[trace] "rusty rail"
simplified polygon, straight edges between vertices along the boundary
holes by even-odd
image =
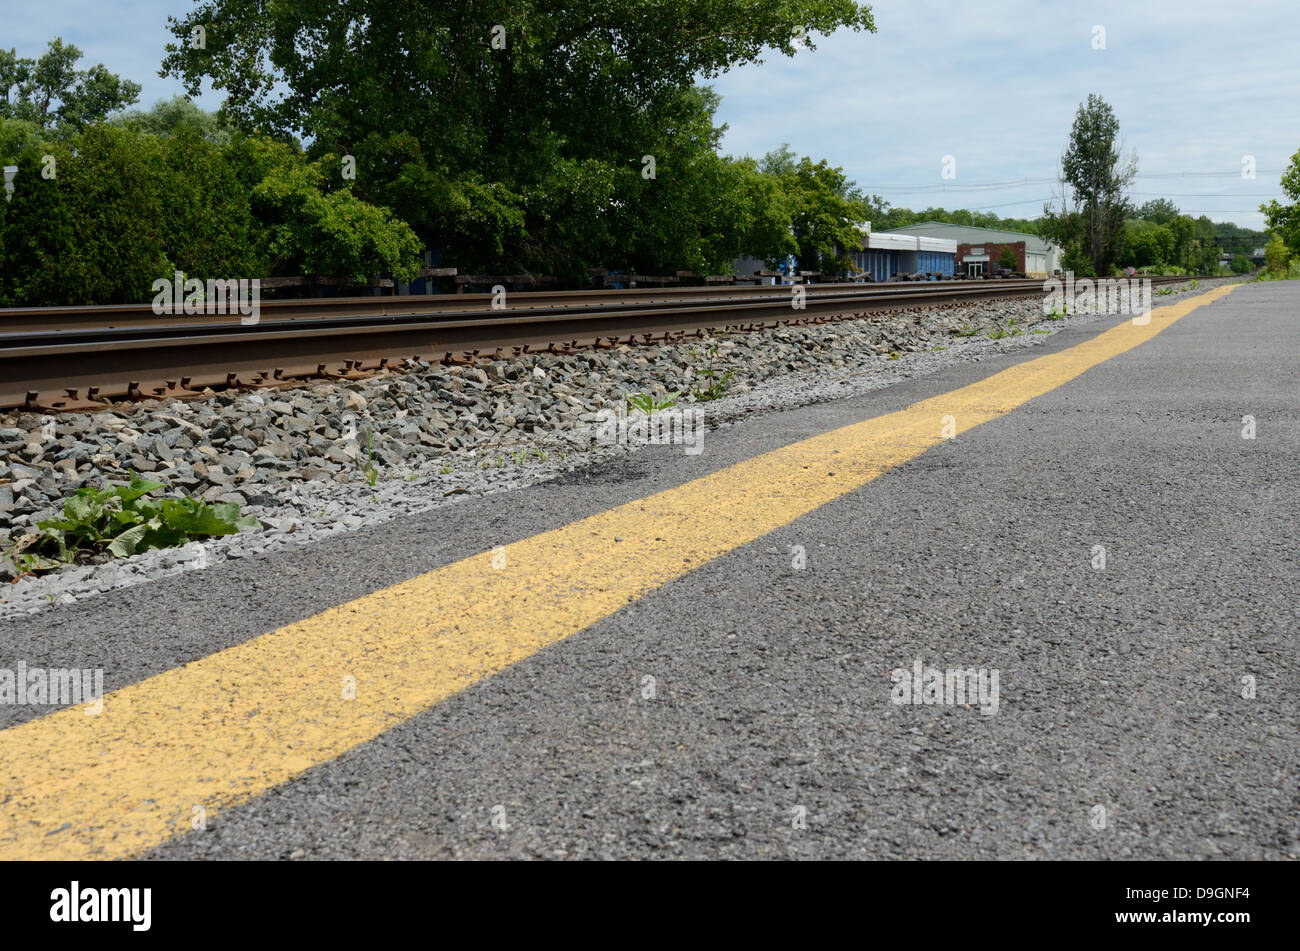
[[[0,408],[28,407],[36,410],[91,411],[108,408],[107,399],[188,398],[206,388],[290,385],[305,379],[347,378],[421,362],[464,362],[536,351],[571,352],[584,348],[670,340],[710,330],[753,330],[826,321],[841,316],[927,306],[950,306],[978,300],[1041,295],[1043,281],[997,281],[803,285],[803,309],[793,309],[792,285],[510,293],[504,310],[491,310],[492,294],[264,301],[259,324],[243,326],[238,315],[155,316],[148,305],[72,308],[0,309]]]

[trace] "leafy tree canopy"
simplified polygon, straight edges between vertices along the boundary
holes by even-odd
[[[208,141],[220,145],[229,144],[236,133],[235,128],[218,114],[205,111],[183,96],[176,96],[170,99],[161,100],[148,110],[132,110],[116,115],[111,121],[114,125],[129,126],[141,132],[157,135],[172,135],[183,129],[190,129]]]
[[[532,268],[570,275],[589,265],[702,268],[738,246],[752,252],[770,251],[774,193],[753,178],[753,168],[716,158],[719,130],[711,122],[716,99],[694,84],[774,50],[790,56],[809,37],[842,28],[875,31],[869,6],[846,0],[633,0],[613,4],[605,0],[345,0],[324,4],[309,0],[202,0],[188,16],[170,20],[174,35],[163,73],[181,77],[192,96],[205,78],[229,93],[225,112],[240,129],[308,139],[312,155],[356,156],[358,196],[388,207],[412,225],[429,246],[448,249],[444,261],[462,267]],[[725,228],[695,230],[723,197]],[[203,48],[195,49],[189,38],[199,26],[206,32]]]
[[[1137,211],[1134,217],[1153,222],[1159,225],[1167,225],[1180,214],[1178,207],[1168,198],[1158,198],[1146,201]]]
[[[51,41],[45,54],[36,60],[18,57],[16,49],[0,50],[0,118],[21,120],[35,124],[39,128],[63,132],[81,128],[137,101],[141,87],[110,72],[101,63],[81,71],[75,68],[83,53],[76,47],[57,38]]]
[[[860,229],[869,218],[868,204],[855,184],[846,177],[842,168],[832,167],[824,160],[815,163],[807,156],[796,161],[787,144],[765,156],[760,165],[761,171],[773,177],[790,204],[791,233],[799,269],[832,274],[854,269],[854,263],[846,254],[861,247],[862,233]]]
[[[1136,157],[1122,158],[1118,143],[1119,123],[1110,105],[1100,96],[1091,93],[1086,102],[1079,105],[1061,162],[1062,206],[1059,211],[1045,205],[1040,233],[1064,249],[1064,262],[1067,268],[1085,258],[1090,262],[1090,273],[1105,275],[1123,248],[1126,221],[1132,209],[1124,193],[1136,174]]]
[[[1168,227],[1146,219],[1131,219],[1125,222],[1124,243],[1126,261],[1136,267],[1161,267],[1174,261],[1175,236]]]
[[[1284,194],[1292,200],[1292,204],[1284,204],[1273,199],[1262,205],[1260,210],[1264,212],[1268,229],[1294,254],[1300,254],[1300,151],[1297,150],[1281,179],[1281,184]]]

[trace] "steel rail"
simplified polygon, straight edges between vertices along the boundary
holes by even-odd
[[[612,306],[673,306],[686,300],[728,302],[770,297],[790,298],[792,287],[803,287],[807,296],[843,293],[905,293],[921,288],[945,289],[987,286],[993,282],[969,281],[947,281],[941,282],[857,283],[794,285],[754,285],[734,287],[646,288],[561,292],[551,291],[514,291],[506,293],[504,311],[568,308],[607,309]],[[326,317],[436,316],[495,311],[493,294],[391,296],[387,297],[322,298],[261,301],[262,322],[284,320],[316,320]],[[107,329],[156,326],[164,317],[181,315],[155,314],[151,303],[27,308],[0,308],[0,334],[46,330]],[[187,324],[227,322],[225,316],[199,313],[182,317]],[[1002,280],[995,283],[1000,287],[1042,285],[1038,280]]]
[[[745,289],[767,292],[719,296],[714,288],[698,288],[664,299],[659,289],[630,297],[624,292],[529,293],[507,310],[488,310],[492,295],[465,295],[464,306],[423,309],[431,299],[417,300],[406,313],[359,313],[346,307],[317,310],[314,319],[301,309],[272,310],[273,317],[247,327],[231,316],[219,322],[149,316],[154,322],[128,327],[93,325],[0,333],[0,407],[69,410],[105,409],[104,397],[144,398],[193,395],[204,387],[290,385],[305,378],[345,378],[411,362],[470,362],[475,355],[504,356],[540,349],[563,352],[624,342],[652,342],[715,330],[745,330],[823,321],[830,317],[930,306],[949,306],[978,300],[1042,295],[1043,281],[919,282],[891,285],[807,285],[802,309],[794,309],[790,285]]]

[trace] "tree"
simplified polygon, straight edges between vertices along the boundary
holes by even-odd
[[[42,141],[42,130],[37,124],[26,120],[0,118],[0,159],[6,164],[14,164],[18,155],[24,151],[37,148]]]
[[[36,124],[39,128],[63,132],[79,129],[137,101],[141,88],[139,84],[122,79],[99,64],[84,70],[76,70],[76,64],[83,54],[75,45],[64,44],[60,37],[50,42],[46,53],[37,60],[17,57],[16,50],[0,51],[0,118],[24,120]]]
[[[1287,245],[1279,235],[1274,235],[1265,247],[1266,268],[1271,274],[1278,275],[1285,274],[1288,268],[1289,257]]]
[[[400,280],[411,281],[419,267],[420,242],[412,230],[387,210],[361,201],[347,187],[328,190],[323,166],[330,162],[302,162],[287,145],[261,140],[249,144],[254,150],[261,150],[268,166],[266,175],[252,190],[251,207],[275,270],[282,273],[344,276],[360,283],[378,274],[390,274]]]
[[[849,0],[775,0],[725,4],[710,0],[642,0],[633,4],[597,0],[449,0],[440,4],[419,0],[253,3],[246,0],[201,0],[189,15],[169,21],[174,36],[163,72],[179,77],[193,96],[206,78],[229,94],[224,113],[243,131],[310,139],[309,157],[353,155],[357,160],[356,192],[361,199],[388,207],[413,226],[429,247],[444,248],[443,262],[461,267],[573,271],[623,253],[644,224],[668,242],[653,254],[663,267],[697,265],[736,241],[731,233],[702,239],[682,222],[705,222],[722,189],[732,186],[753,197],[764,192],[744,169],[717,163],[714,142],[697,121],[710,102],[694,85],[773,49],[792,57],[802,36],[825,35],[842,26],[875,31],[869,7]],[[191,30],[206,27],[205,49],[191,48]],[[752,219],[752,210],[738,209],[732,224]]]
[[[1169,261],[1192,271],[1199,259],[1199,249],[1197,245],[1195,220],[1185,215],[1176,215],[1164,225],[1172,235],[1173,243]]]
[[[1219,269],[1219,261],[1223,253],[1223,249],[1218,242],[1214,223],[1204,214],[1195,219],[1195,231],[1194,235],[1195,251],[1190,269],[1198,273],[1211,274]]]
[[[1038,222],[1030,219],[1002,218],[995,213],[959,209],[950,212],[942,208],[928,208],[921,211],[914,211],[903,208],[891,208],[880,196],[874,195],[864,199],[868,206],[874,230],[881,231],[905,226],[924,221],[932,221],[968,225],[995,230],[1004,230],[1038,235]]]
[[[1136,267],[1163,267],[1169,264],[1173,258],[1175,246],[1174,235],[1169,228],[1144,219],[1130,219],[1125,222],[1124,239],[1124,260]]]
[[[1002,249],[997,263],[998,267],[1015,271],[1019,269],[1019,264],[1017,256],[1014,249],[1008,245],[1004,245]]]
[[[1260,210],[1265,213],[1267,228],[1294,254],[1300,254],[1300,150],[1292,156],[1289,166],[1281,179],[1281,186],[1286,196],[1292,200],[1292,204],[1284,205],[1275,200],[1271,200],[1260,206]]]
[[[1134,217],[1153,222],[1160,225],[1166,225],[1180,214],[1179,210],[1173,202],[1166,198],[1159,198],[1146,201],[1137,211]]]
[[[862,233],[859,229],[867,221],[868,208],[855,184],[846,178],[842,168],[833,167],[824,159],[814,163],[808,156],[796,161],[786,144],[779,149],[767,154],[760,165],[761,170],[775,178],[790,207],[790,228],[799,269],[830,274],[853,269],[854,263],[847,253],[861,248]]]
[[[150,300],[152,282],[178,269],[199,280],[267,277],[276,274],[338,275],[361,281],[380,273],[410,280],[419,266],[420,240],[387,210],[362,201],[341,184],[331,187],[323,170],[288,144],[240,137],[225,146],[206,140],[196,126],[184,125],[168,136],[144,133],[134,124],[98,123],[79,132],[18,152],[14,195],[0,219],[0,307],[135,302]],[[55,160],[53,177],[43,175],[46,153]]]
[[[1067,147],[1061,161],[1061,208],[1059,212],[1046,204],[1040,233],[1062,246],[1067,262],[1086,257],[1094,274],[1106,275],[1122,243],[1126,220],[1131,207],[1124,193],[1136,174],[1136,157],[1122,158],[1116,140],[1120,126],[1111,107],[1098,95],[1090,94],[1087,101],[1078,108]]]
[[[1240,252],[1249,256],[1255,249],[1263,247],[1268,242],[1268,233],[1245,228],[1226,222],[1215,222],[1210,224],[1214,238],[1214,242],[1233,252]]]
[[[78,286],[84,270],[85,243],[78,244],[75,212],[66,198],[67,179],[46,179],[41,176],[42,158],[31,149],[18,155],[14,194],[6,209],[0,243],[5,249],[5,266],[0,271],[0,303],[5,306],[79,304],[96,302]],[[67,158],[60,146],[50,146],[57,160]]]
[[[1236,274],[1244,274],[1254,270],[1254,265],[1250,258],[1243,254],[1236,254],[1231,258],[1230,265],[1231,270]]]
[[[217,114],[204,111],[183,95],[164,100],[160,100],[149,110],[131,110],[113,117],[110,121],[116,125],[130,126],[142,132],[157,135],[171,135],[186,129],[192,130],[208,141],[221,145],[229,144],[236,132],[235,128]]]

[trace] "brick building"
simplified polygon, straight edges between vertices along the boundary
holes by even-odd
[[[1011,248],[1016,257],[1015,273],[1026,274],[1026,262],[1027,250],[1025,241],[999,242],[958,243],[955,260],[957,272],[970,277],[992,274],[998,266],[1004,248]]]
[[[958,246],[955,256],[955,269],[957,276],[976,277],[989,274],[995,269],[1003,247],[1009,245],[1017,252],[1018,272],[1030,277],[1047,277],[1060,268],[1060,249],[1038,235],[972,226],[953,225],[930,221],[902,227],[883,233],[924,236],[949,239],[956,242]]]

